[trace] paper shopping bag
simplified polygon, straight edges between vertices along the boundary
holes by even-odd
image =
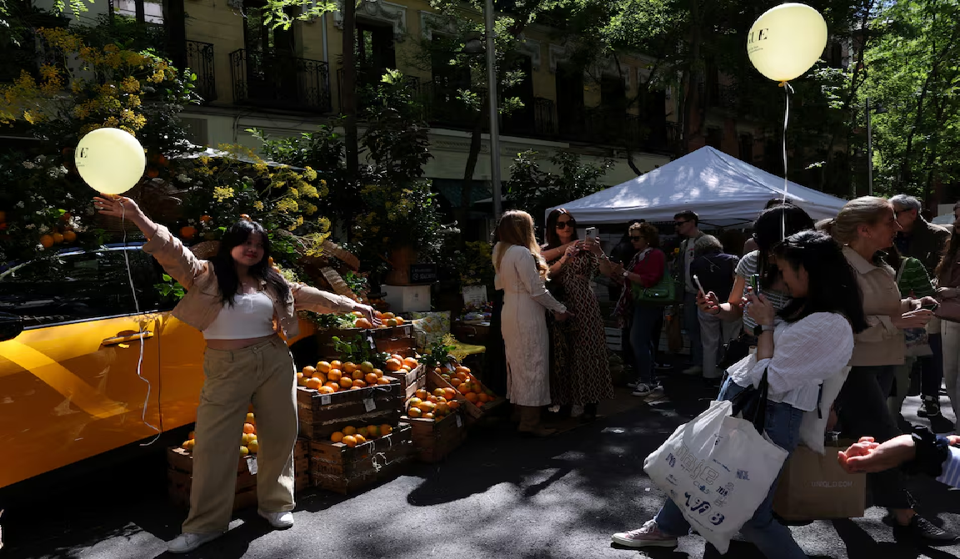
[[[790,521],[862,517],[865,509],[866,489],[866,474],[847,474],[839,464],[837,458],[838,447],[827,445],[824,456],[803,445],[797,447],[787,461],[779,482],[773,505],[774,512],[782,518]]]
[[[646,458],[643,467],[654,483],[668,494],[694,529],[722,553],[726,553],[731,539],[750,518],[767,495],[787,456],[787,452],[759,433],[752,422],[732,417],[733,402],[716,400],[704,413],[676,430],[660,448]]]

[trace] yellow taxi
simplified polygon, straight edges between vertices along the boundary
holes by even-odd
[[[202,368],[204,341],[200,332],[170,316],[175,300],[162,297],[156,285],[161,282],[162,270],[139,246],[109,246],[95,251],[74,251],[0,270],[0,446],[6,458],[0,472],[1,488],[135,442],[149,440],[159,433],[194,423],[203,376]],[[292,343],[314,333],[312,327],[302,323],[301,334]]]

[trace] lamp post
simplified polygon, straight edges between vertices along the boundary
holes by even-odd
[[[490,142],[491,179],[494,219],[498,220],[502,212],[501,191],[501,171],[500,160],[496,66],[494,7],[492,0],[485,0],[484,14],[485,18],[485,33],[486,45],[485,49],[480,45],[479,36],[468,39],[463,49],[466,54],[477,54],[485,50],[488,81],[489,130]]]
[[[869,96],[865,101],[866,120],[867,130],[868,169],[868,195],[873,196],[873,155],[872,132],[871,111],[872,113]],[[887,110],[881,106],[878,106],[874,109],[877,114],[883,114],[887,112]]]

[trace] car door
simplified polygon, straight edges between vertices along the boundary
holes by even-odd
[[[25,329],[12,339],[0,341],[0,446],[8,457],[0,471],[0,488],[156,434],[154,426],[159,427],[157,315],[137,313],[137,302],[150,299],[151,282],[142,272],[149,263],[137,246],[126,249],[132,271],[129,277],[122,248],[63,254],[8,269],[0,275],[0,312],[20,315]],[[131,290],[131,279],[136,289],[136,301]]]

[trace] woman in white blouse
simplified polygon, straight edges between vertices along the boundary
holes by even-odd
[[[786,307],[778,312],[765,296],[749,293],[744,302],[744,310],[760,327],[756,356],[749,356],[728,369],[729,377],[721,389],[719,400],[731,400],[750,386],[757,386],[766,370],[768,376],[769,390],[765,432],[774,443],[791,453],[798,446],[801,421],[804,413],[817,408],[820,383],[840,372],[850,359],[854,345],[854,334],[867,327],[854,272],[846,261],[840,248],[827,234],[804,230],[787,238],[773,249],[773,258],[791,299]],[[776,487],[776,481],[752,518],[740,529],[745,539],[755,544],[767,558],[803,559],[807,557],[792,537],[791,531],[772,517],[772,502]],[[675,547],[679,536],[686,535],[690,527],[677,506],[668,499],[654,518],[638,529],[613,535],[613,542],[630,547]]]
[[[555,300],[545,287],[548,269],[534,235],[534,224],[530,215],[521,211],[509,211],[502,216],[497,227],[498,242],[495,246],[492,257],[496,273],[495,288],[504,291],[501,330],[504,341],[507,365],[507,398],[520,409],[521,422],[518,430],[522,433],[543,436],[553,434],[553,430],[544,428],[540,423],[541,406],[550,405],[549,364],[549,339],[545,311],[551,310],[559,322],[571,316],[563,305]]]

